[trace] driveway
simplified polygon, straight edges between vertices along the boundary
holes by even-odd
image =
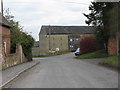
[[[23,74],[17,79],[7,86],[5,87],[14,88],[117,88],[118,86],[118,73],[114,71],[108,69],[91,63],[85,62],[83,60],[79,60],[74,58],[74,54],[72,53],[68,53],[70,54],[66,54],[52,57],[38,58],[34,58],[34,60],[39,60],[41,63],[35,67],[29,70]]]

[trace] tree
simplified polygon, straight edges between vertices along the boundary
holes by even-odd
[[[22,32],[21,37],[22,35],[21,44],[23,48],[23,51],[27,59],[30,61],[32,60],[32,47],[34,44],[34,40],[31,35],[26,34],[28,33]]]
[[[84,14],[84,17],[85,15],[88,19],[89,20],[85,20],[85,23],[89,25],[91,24],[95,26],[103,26],[102,17],[102,9],[104,5],[104,3],[96,2],[91,2],[91,5],[89,6],[89,10],[91,10],[91,13],[87,14]]]
[[[89,10],[91,10],[91,13],[87,14],[83,14],[89,19],[85,21],[86,23],[86,24],[95,26],[97,27],[96,31],[97,41],[101,44],[103,45],[106,50],[107,53],[108,49],[107,51],[108,47],[108,40],[111,36],[115,36],[116,35],[116,31],[111,28],[111,26],[114,26],[110,23],[111,21],[115,22],[114,24],[114,25],[118,25],[117,24],[116,22],[118,22],[114,20],[117,20],[115,19],[116,17],[117,16],[113,15],[117,13],[115,12],[112,13],[112,10],[110,9],[113,9],[117,3],[109,2],[92,2],[90,6],[89,5]],[[117,10],[115,9],[114,9],[115,11]]]
[[[23,28],[24,27],[20,26],[19,22],[14,20],[14,16],[11,15],[9,9],[5,10],[5,16],[7,20],[8,20],[11,25],[11,30],[10,28],[11,34],[11,52],[14,53],[16,49],[16,44],[21,44],[23,48],[23,52],[26,57],[28,60],[29,61],[33,60],[32,59],[32,53],[31,49],[34,43],[34,40],[32,36],[24,32],[23,33]]]

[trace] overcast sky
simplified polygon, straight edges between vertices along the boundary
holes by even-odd
[[[88,8],[92,0],[18,0],[4,0],[4,8],[9,8],[11,12],[11,13],[15,18],[15,20],[19,21],[21,26],[24,26],[24,31],[29,33],[30,34],[37,40],[39,40],[39,36],[38,35],[40,31],[41,26],[44,25],[54,25],[75,26],[81,26],[86,25],[85,23],[86,17],[83,16],[83,13],[89,13],[89,9]]]

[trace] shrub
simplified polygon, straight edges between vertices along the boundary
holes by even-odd
[[[83,38],[80,42],[80,48],[81,54],[89,53],[100,49],[100,46],[97,44],[96,39],[96,38],[92,36],[87,36]]]
[[[28,60],[28,61],[32,61],[32,47],[34,44],[34,40],[32,36],[27,34],[28,33],[22,32],[21,33],[22,37],[21,40],[21,44],[23,48],[23,52],[26,57]]]

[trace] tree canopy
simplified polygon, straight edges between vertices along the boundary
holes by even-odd
[[[118,9],[118,4],[120,3],[114,2],[91,2],[91,6],[90,4],[89,9],[91,12],[88,14],[84,14],[85,18],[86,16],[88,20],[84,21],[86,22],[86,24],[95,26],[97,27],[96,30],[97,41],[101,43],[104,47],[105,45],[106,52],[107,50],[108,39],[111,37],[115,37],[116,35],[117,30],[118,32],[118,12],[119,14]]]
[[[23,52],[28,60],[29,61],[33,60],[32,59],[32,54],[31,49],[34,43],[34,40],[32,36],[25,32],[23,32],[23,28],[24,27],[20,26],[19,22],[14,20],[14,16],[11,15],[9,9],[5,10],[5,16],[7,20],[8,20],[11,25],[11,30],[10,28],[11,34],[11,52],[14,53],[16,48],[17,43],[18,44],[21,44],[23,49]]]

